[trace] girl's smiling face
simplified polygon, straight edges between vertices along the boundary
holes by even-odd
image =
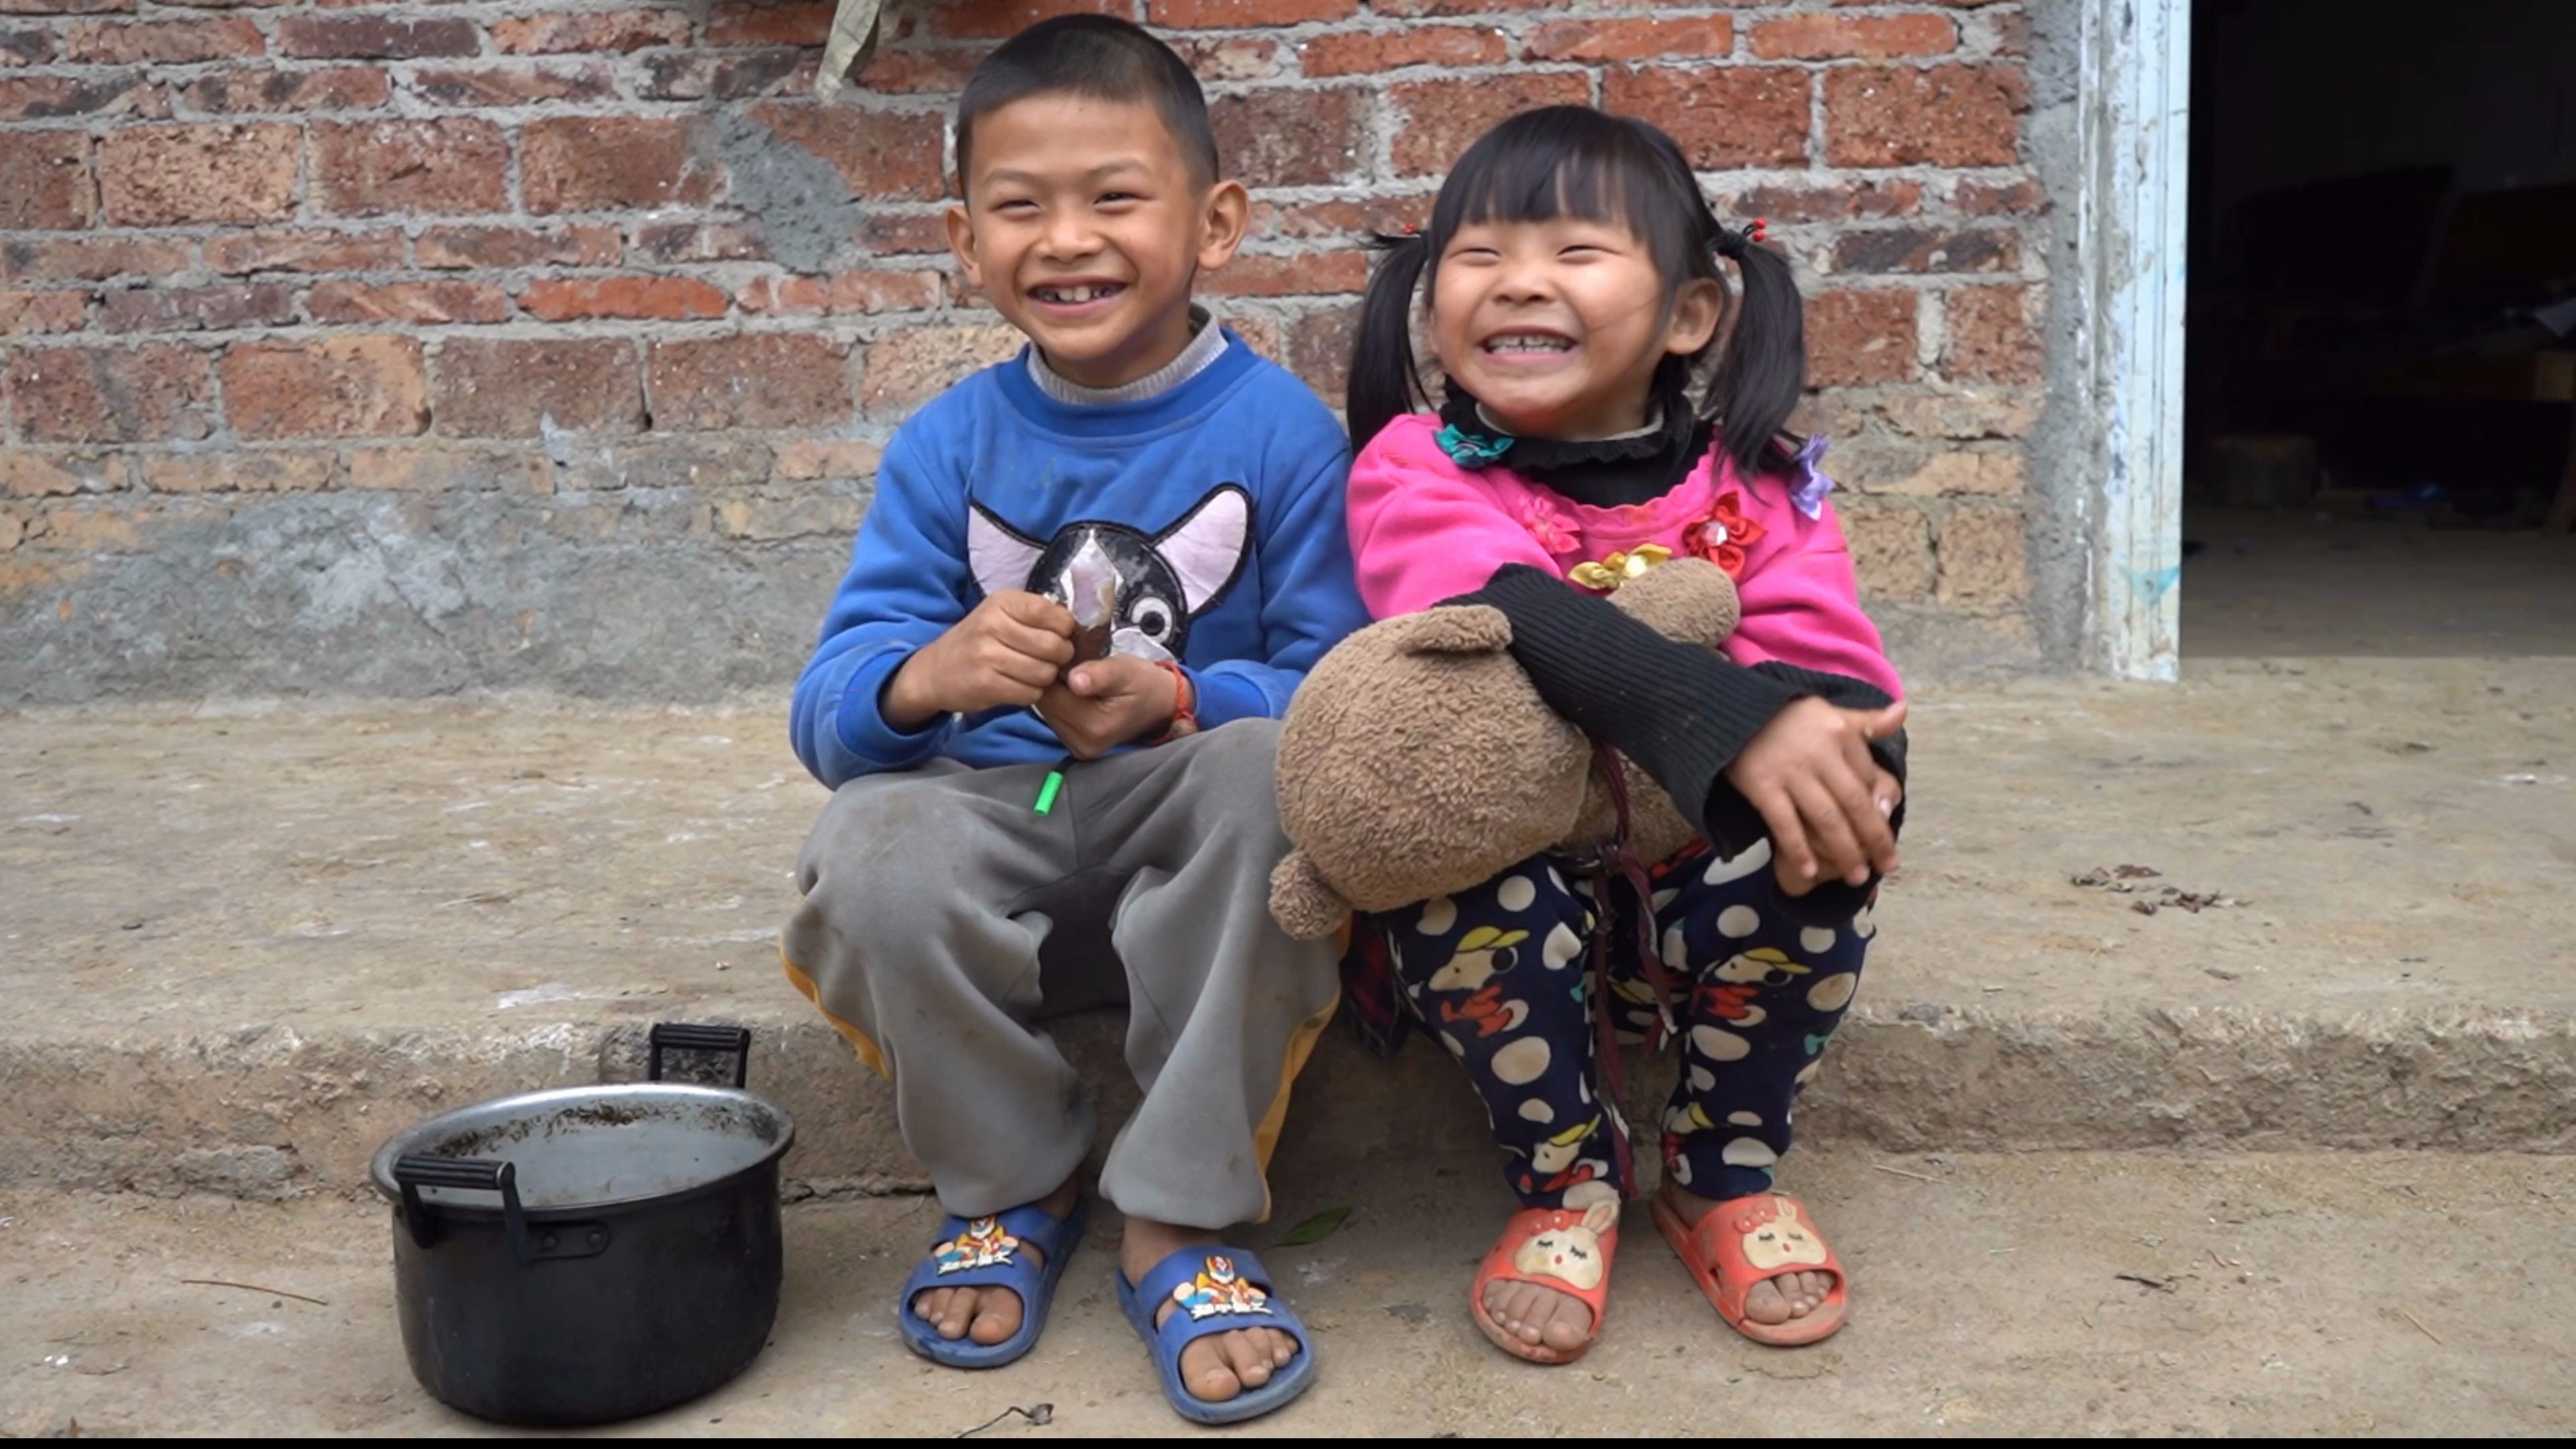
[[[1610,437],[1646,426],[1655,370],[1667,355],[1692,355],[1710,343],[1724,302],[1718,283],[1694,278],[1672,292],[1644,241],[1620,224],[1562,215],[1544,221],[1471,223],[1461,226],[1436,262],[1431,301],[1431,339],[1444,370],[1478,400],[1496,423],[1515,435],[1570,440]]]

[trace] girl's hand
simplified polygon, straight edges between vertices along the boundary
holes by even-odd
[[[1725,772],[1725,777],[1762,816],[1773,840],[1775,874],[1786,893],[1801,896],[1823,880],[1838,878],[1855,886],[1866,882],[1873,871],[1884,876],[1897,867],[1896,843],[1889,819],[1902,795],[1892,775],[1880,767],[1867,749],[1870,742],[1890,736],[1902,727],[1907,707],[1901,702],[1882,710],[1847,710],[1811,697],[1794,702],[1757,734]]]

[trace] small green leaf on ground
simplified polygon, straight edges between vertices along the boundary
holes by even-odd
[[[1298,1224],[1279,1239],[1275,1246],[1283,1247],[1312,1245],[1322,1242],[1343,1226],[1353,1212],[1353,1207],[1343,1206],[1329,1209],[1313,1216]]]

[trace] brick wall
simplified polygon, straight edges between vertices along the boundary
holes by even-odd
[[[1417,216],[1447,159],[1492,120],[1528,104],[1589,101],[1655,118],[1677,135],[1728,212],[1766,215],[1809,282],[1815,421],[1835,433],[1848,525],[1871,600],[1906,647],[2027,638],[2025,438],[2039,403],[2046,204],[2026,154],[2028,18],[2014,2],[1644,4],[1583,0],[908,0],[889,8],[887,43],[838,107],[810,99],[828,3],[373,3],[313,0],[0,0],[0,703],[95,695],[353,688],[411,693],[493,683],[691,696],[792,672],[860,512],[879,443],[914,404],[1015,342],[953,282],[939,234],[943,119],[962,77],[992,41],[1041,14],[1081,7],[1137,16],[1177,43],[1209,85],[1224,154],[1260,200],[1255,240],[1214,285],[1234,325],[1336,397],[1364,231]]]

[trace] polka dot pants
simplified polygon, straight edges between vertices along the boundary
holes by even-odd
[[[1872,927],[1868,910],[1838,928],[1800,927],[1784,917],[1767,841],[1728,861],[1698,847],[1652,871],[1654,927],[1674,1006],[1684,1068],[1662,1120],[1661,1158],[1671,1179],[1701,1196],[1722,1200],[1768,1190],[1775,1162],[1791,1145],[1791,1107],[1852,1000]],[[1558,1206],[1576,1184],[1604,1180],[1629,1194],[1637,1184],[1616,1181],[1617,1140],[1630,1130],[1598,1087],[1589,939],[1598,919],[1590,882],[1543,856],[1468,892],[1425,903],[1390,917],[1398,980],[1411,1009],[1470,1071],[1507,1158],[1505,1177],[1527,1206]],[[1631,887],[1614,879],[1611,936],[1612,1015],[1622,1042],[1643,1040],[1658,1019],[1637,952]]]

